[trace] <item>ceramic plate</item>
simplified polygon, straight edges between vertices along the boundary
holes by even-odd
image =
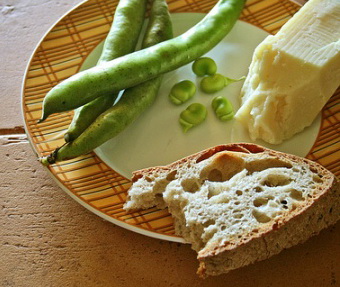
[[[183,106],[175,106],[170,103],[167,96],[172,86],[180,80],[189,79],[199,84],[199,79],[191,71],[191,65],[187,65],[165,75],[156,103],[134,123],[119,135],[87,155],[47,167],[52,176],[67,193],[92,212],[113,223],[136,232],[162,239],[183,242],[183,238],[175,236],[172,218],[167,211],[154,208],[137,212],[127,213],[123,210],[132,171],[150,166],[167,164],[190,154],[215,145],[233,142],[251,142],[244,128],[234,121],[223,123],[216,119],[210,107],[212,97],[198,91],[194,98]],[[78,72],[94,65],[100,54],[103,42],[112,22],[115,9],[118,1],[106,0],[89,0],[76,7],[61,19],[42,39],[33,54],[25,75],[22,94],[23,115],[28,136],[33,148],[38,156],[46,155],[63,143],[63,135],[74,114],[70,112],[50,116],[44,123],[36,124],[41,114],[42,101],[46,93],[59,82]],[[218,64],[218,72],[232,78],[238,78],[246,74],[255,48],[268,34],[275,34],[286,21],[299,9],[298,5],[288,1],[266,0],[262,1],[248,1],[239,20],[229,35],[206,55],[214,59]],[[255,142],[267,147],[305,157],[317,161],[336,174],[340,175],[339,153],[339,106],[340,96],[337,92],[330,100],[320,115],[308,129],[280,145],[272,146],[262,142]],[[216,1],[205,0],[189,1],[169,1],[175,36],[179,35],[197,23],[212,8]],[[208,107],[208,119],[200,126],[184,134],[178,123],[179,113],[192,102],[200,102]],[[239,94],[243,82],[233,84],[216,94],[228,97],[236,110],[239,106]]]

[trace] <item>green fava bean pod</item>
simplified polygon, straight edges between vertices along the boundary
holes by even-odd
[[[161,82],[161,76],[153,79],[133,87],[125,90],[120,100],[113,106],[100,115],[82,134],[73,141],[68,143],[57,149],[49,155],[40,159],[42,164],[47,165],[57,162],[74,158],[87,153],[93,150],[110,139],[114,137],[124,130],[127,126],[137,119],[139,115],[153,103],[158,93]],[[152,4],[149,23],[142,44],[142,48],[145,48],[172,37],[172,26],[167,4],[165,0],[154,0]]]
[[[153,46],[110,61],[78,73],[65,80],[57,85],[48,92],[44,99],[41,121],[45,120],[51,114],[74,109],[87,103],[98,97],[114,92],[118,92],[127,88],[132,87],[168,72],[172,71],[195,60],[205,54],[220,42],[229,32],[237,21],[244,6],[245,0],[219,0],[209,13],[197,24],[186,32],[177,37],[163,42]]]
[[[234,110],[232,105],[228,99],[224,97],[220,96],[216,96],[212,101],[212,107],[217,117],[218,118],[222,121],[226,121],[231,120],[234,116]]]
[[[145,18],[146,7],[148,2],[147,0],[119,0],[118,4],[115,11],[113,21],[109,32],[105,39],[103,49],[97,64],[98,65],[102,64],[132,52],[135,50]]]
[[[199,103],[193,103],[186,108],[186,110],[182,111],[180,115],[179,122],[182,128],[185,133],[190,129],[202,123],[206,118],[207,114],[207,110],[205,106]]]
[[[115,100],[117,99],[118,93],[111,93],[113,94],[103,96],[96,99],[86,104],[85,105],[74,110],[74,114],[71,122],[65,134],[64,133],[64,138],[65,142],[70,142],[74,140],[92,124],[98,116],[108,109],[113,105]]]
[[[97,65],[101,64],[132,52],[135,50],[144,20],[147,1],[145,0],[120,0],[115,11],[114,18],[109,32],[105,40],[102,52],[98,61]],[[88,126],[90,126],[99,115],[111,107],[114,103],[119,93],[112,93],[110,94],[99,97],[83,106],[76,109],[71,123],[69,126],[67,131],[64,136],[65,141],[68,142],[72,141],[78,137]]]
[[[170,100],[173,104],[178,105],[182,104],[186,102],[194,96],[196,92],[196,87],[194,83],[192,81],[188,80],[184,80],[179,82],[173,86],[170,92],[169,97]]]
[[[192,70],[196,75],[201,77],[207,75],[212,75],[216,74],[217,70],[217,66],[214,60],[210,58],[206,57],[202,57],[196,60],[195,60],[192,66]]]
[[[242,77],[238,79],[232,79],[219,74],[209,76],[205,77],[201,80],[200,87],[202,91],[208,94],[212,94],[217,92],[221,90],[225,87],[234,82],[237,82],[242,80],[246,77]]]

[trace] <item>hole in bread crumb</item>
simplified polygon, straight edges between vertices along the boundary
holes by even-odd
[[[254,191],[258,193],[263,191],[262,187],[258,186],[257,185],[254,189]]]
[[[188,178],[188,179],[183,180],[181,183],[181,184],[183,188],[186,192],[191,192],[193,193],[198,191],[199,190],[199,186],[197,182],[193,179]]]
[[[254,209],[252,213],[256,220],[261,223],[266,223],[270,221],[272,219],[264,213],[259,211],[255,209]]]
[[[313,177],[313,181],[318,182],[316,183],[321,183],[322,181],[321,177],[322,179],[322,175],[320,175],[314,174]]]
[[[220,182],[224,181],[222,179],[222,172],[220,170],[216,169],[212,169],[209,173],[208,176],[208,180],[214,182]]]
[[[234,214],[233,217],[237,219],[241,219],[244,215],[240,213],[236,213],[238,214]]]
[[[253,204],[256,208],[257,207],[263,206],[267,204],[270,198],[268,197],[260,197],[256,198],[253,202]]]
[[[244,193],[240,190],[237,190],[236,193],[238,196],[242,195]]]
[[[290,196],[291,198],[295,200],[300,201],[304,200],[304,197],[302,196],[302,192],[298,190],[293,189],[292,191],[291,189]]]
[[[144,177],[147,182],[152,182],[153,180],[148,176],[146,176]]]
[[[259,172],[265,170],[269,168],[274,168],[272,167],[278,168],[282,167],[283,168],[292,168],[292,167],[291,163],[283,161],[279,159],[275,158],[268,158],[264,159],[260,159],[247,162],[246,167],[250,174],[254,172]]]
[[[173,181],[175,179],[177,172],[177,170],[175,170],[171,171],[171,172],[167,174],[166,179],[169,181]]]
[[[291,181],[291,179],[287,176],[283,174],[269,174],[263,181],[262,179],[262,184],[266,186],[271,187],[281,186],[288,185]]]
[[[204,227],[209,227],[207,226],[214,225],[215,224],[215,220],[211,219],[210,219],[205,222],[203,224]]]
[[[312,182],[309,183],[309,188],[312,189],[312,190],[317,188],[317,186]]]

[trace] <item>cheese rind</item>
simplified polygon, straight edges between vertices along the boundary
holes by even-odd
[[[241,91],[242,105],[234,117],[247,126],[252,140],[261,139],[272,144],[278,144],[304,129],[311,124],[331,96],[340,84],[340,0],[310,0],[291,20],[287,22],[275,36],[268,36],[255,50],[248,74]]]

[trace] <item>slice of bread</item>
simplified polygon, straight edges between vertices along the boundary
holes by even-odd
[[[133,175],[133,182],[125,208],[131,210],[156,206],[161,208],[168,207],[174,219],[176,233],[192,244],[192,248],[197,251],[200,264],[198,274],[202,277],[209,275],[217,275],[270,257],[287,248],[302,242],[340,219],[340,185],[336,177],[329,171],[318,164],[303,158],[267,149],[257,145],[241,143],[217,146],[189,156],[167,166],[155,167],[137,171]]]

